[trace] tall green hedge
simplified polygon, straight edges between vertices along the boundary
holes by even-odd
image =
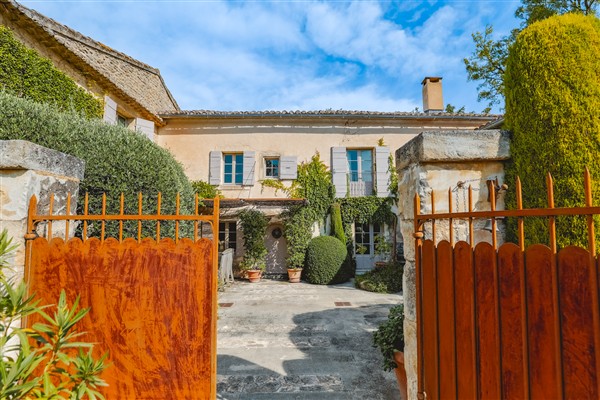
[[[163,214],[175,212],[175,196],[179,191],[182,196],[181,213],[189,213],[193,207],[193,189],[181,166],[166,149],[160,147],[141,134],[118,126],[108,125],[99,120],[90,120],[76,113],[59,112],[55,106],[37,103],[0,92],[0,140],[20,139],[30,141],[81,158],[86,162],[84,179],[81,183],[79,207],[83,205],[82,195],[86,192],[90,192],[90,214],[97,214],[101,213],[101,193],[106,192],[108,196],[107,213],[119,213],[119,194],[123,191],[126,195],[126,212],[137,212],[137,193],[142,192],[144,196],[144,210],[147,214],[156,212],[156,197],[158,192],[162,192],[163,197],[161,210]],[[163,236],[173,234],[173,224],[163,223],[161,228]],[[137,234],[137,222],[126,226],[126,235],[133,236]],[[154,224],[145,225],[144,233],[153,236]],[[117,228],[113,225],[108,227],[109,234],[114,234]]]
[[[506,122],[512,132],[511,147],[512,160],[507,169],[507,183],[514,189],[515,176],[521,176],[524,208],[547,206],[545,175],[549,171],[554,179],[554,190],[557,207],[584,206],[583,176],[584,168],[588,167],[595,181],[594,196],[596,205],[600,200],[600,23],[596,17],[573,14],[568,14],[549,18],[533,24],[520,33],[515,43],[510,49],[505,76]],[[557,220],[557,233],[558,245],[562,247],[570,244],[587,245],[585,223],[582,218],[563,217]],[[525,226],[525,232],[528,243],[548,243],[547,221],[540,219],[528,219]],[[507,207],[516,207],[515,190],[509,190],[507,194]],[[510,239],[516,239],[516,221],[509,221]]]
[[[8,27],[0,25],[0,89],[20,97],[28,98],[37,102],[54,104],[63,111],[77,111],[91,118],[95,117],[100,118],[103,113],[103,102],[79,86],[68,76],[54,67],[50,60],[42,57],[33,50],[28,48],[18,41]]]

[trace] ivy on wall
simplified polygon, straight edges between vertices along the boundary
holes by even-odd
[[[97,98],[79,86],[69,77],[61,71],[55,68],[50,60],[40,56],[36,51],[28,48],[17,40],[10,29],[0,24],[0,89],[16,96],[30,99],[36,102],[53,104],[62,111],[75,111],[84,115],[89,118],[101,118],[103,114],[103,101]]]

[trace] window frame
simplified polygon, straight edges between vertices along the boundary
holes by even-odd
[[[279,156],[266,156],[268,157],[264,157],[264,177],[267,179],[274,179],[279,180],[281,175],[281,157]],[[267,162],[277,160],[277,165],[275,166],[269,166]],[[275,177],[275,175],[269,175],[269,170],[273,171],[274,169],[277,173]]]
[[[242,185],[244,180],[244,154],[241,152],[225,152],[222,154],[223,164],[223,181],[222,181],[224,185]],[[229,164],[231,167],[231,171],[227,172],[227,167]],[[231,157],[231,162],[226,161],[228,157]]]
[[[237,241],[238,237],[237,232],[237,221],[220,221],[219,224],[219,236],[218,240],[220,248],[223,243],[223,250],[230,248],[234,250],[234,254],[237,250]]]
[[[372,148],[360,148],[350,149],[346,148],[346,154],[348,173],[348,182],[369,182],[374,183],[375,166],[374,163],[374,152]],[[363,166],[365,158],[363,154],[366,152],[370,153],[370,167],[368,177],[370,178],[367,180],[364,179],[365,175]],[[351,160],[351,153],[356,154],[356,160]],[[351,165],[356,162],[356,169],[354,172]],[[357,179],[353,179],[355,175]]]

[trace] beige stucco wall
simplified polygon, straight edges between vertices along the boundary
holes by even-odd
[[[172,118],[167,120],[167,125],[159,129],[156,143],[167,148],[183,165],[186,173],[191,179],[209,181],[209,151],[233,152],[256,151],[255,186],[242,186],[220,185],[225,197],[232,198],[286,197],[284,193],[278,192],[271,188],[262,188],[259,181],[265,178],[264,157],[273,156],[297,156],[299,162],[308,161],[318,151],[325,164],[330,167],[332,147],[341,146],[349,148],[375,148],[380,138],[384,139],[385,144],[393,151],[402,146],[422,131],[453,128],[472,129],[484,122],[455,119],[391,120],[334,118],[305,119],[301,121],[288,118],[284,121],[279,120],[243,119]]]

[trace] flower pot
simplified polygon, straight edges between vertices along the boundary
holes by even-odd
[[[398,383],[400,391],[401,399],[404,400],[408,399],[407,392],[407,377],[404,362],[404,353],[400,351],[394,351],[394,360],[398,366],[398,367],[394,369]]]
[[[261,278],[262,272],[261,270],[248,270],[247,272],[247,276],[250,282],[253,283],[259,282]]]
[[[300,280],[302,269],[288,269],[289,282],[292,283],[298,283],[301,281]]]
[[[388,265],[388,262],[384,261],[376,261],[375,264],[375,268],[377,269],[385,267]]]

